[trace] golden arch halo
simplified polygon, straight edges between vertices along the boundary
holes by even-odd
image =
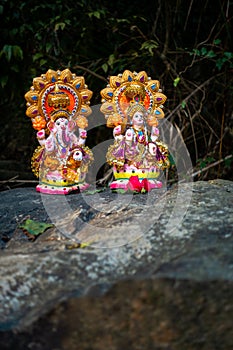
[[[30,89],[25,95],[25,98],[27,102],[27,106],[26,115],[31,118],[32,124],[34,129],[39,130],[45,129],[47,124],[51,120],[51,115],[54,109],[49,103],[49,95],[55,91],[56,87],[62,92],[68,96],[70,102],[65,109],[69,112],[70,118],[76,122],[78,126],[81,125],[87,124],[86,117],[91,114],[90,101],[92,96],[92,92],[85,83],[85,80],[83,76],[77,76],[68,69],[62,71],[58,70],[56,71],[49,69],[46,73],[33,79],[33,84]]]
[[[158,80],[152,80],[144,70],[138,73],[125,70],[123,73],[116,76],[110,76],[108,86],[101,90],[102,104],[100,109],[107,120],[107,126],[112,127],[124,123],[127,117],[127,113],[130,105],[138,103],[142,105],[150,116],[156,119],[160,119],[164,118],[164,113],[162,109],[163,105],[167,98],[162,92],[160,88],[160,84]]]

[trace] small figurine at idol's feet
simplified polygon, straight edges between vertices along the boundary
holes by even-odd
[[[164,118],[163,108],[163,104],[166,100],[166,96],[161,91],[158,80],[153,80],[143,71],[137,73],[126,70],[121,74],[110,77],[109,84],[101,91],[102,101],[101,112],[103,112],[107,120],[107,126],[113,128],[114,144],[109,147],[106,158],[108,163],[113,167],[114,180],[110,185],[110,189],[115,189],[134,190],[138,192],[149,191],[152,189],[162,187],[162,182],[157,180],[161,170],[169,166],[168,153],[168,148],[163,142],[159,141],[159,137],[158,120]]]
[[[73,191],[81,191],[85,189],[89,186],[85,181],[89,166],[93,159],[93,155],[91,151],[85,144],[87,133],[85,129],[88,125],[86,117],[91,113],[90,102],[92,95],[92,91],[88,90],[84,78],[71,73],[69,69],[58,71],[49,70],[44,74],[33,79],[33,85],[29,91],[24,95],[27,102],[27,116],[31,118],[33,128],[37,131],[37,138],[40,145],[35,151],[32,158],[32,170],[39,179],[39,183],[36,188],[39,192],[50,194],[67,194]]]

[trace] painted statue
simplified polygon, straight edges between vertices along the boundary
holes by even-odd
[[[107,120],[107,126],[113,128],[114,144],[109,147],[106,158],[108,163],[113,167],[114,180],[110,185],[110,189],[134,190],[138,192],[149,191],[152,189],[162,187],[162,182],[157,180],[161,170],[169,166],[168,149],[166,145],[159,140],[158,120],[164,118],[163,108],[162,104],[166,101],[166,97],[161,91],[158,80],[151,80],[144,71],[138,73],[127,70],[117,76],[111,76],[109,83],[106,88],[101,91],[102,101],[101,111],[103,112]]]
[[[39,179],[39,183],[36,188],[39,192],[50,194],[67,194],[73,191],[81,191],[85,189],[89,186],[85,181],[89,166],[93,160],[93,155],[91,151],[85,144],[87,133],[85,129],[88,127],[87,116],[91,113],[90,102],[92,95],[92,91],[88,90],[84,78],[71,73],[69,69],[61,71],[48,70],[46,74],[41,75],[41,77],[34,78],[33,85],[30,90],[26,93],[25,98],[27,102],[27,108],[26,115],[31,118],[33,127],[37,132],[37,138],[40,145],[35,151],[32,158],[32,170]]]

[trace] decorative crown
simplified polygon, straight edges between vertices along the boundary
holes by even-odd
[[[137,102],[135,103],[131,103],[127,110],[127,115],[131,118],[132,118],[135,112],[140,112],[144,114],[144,117],[147,116],[147,111],[145,107],[144,108],[143,104]]]
[[[59,85],[57,84],[55,84],[55,88],[53,92],[51,92],[48,96],[48,103],[49,107],[54,107],[55,109],[64,108],[65,108],[70,105],[70,99],[68,95],[63,91],[59,90]]]
[[[139,85],[136,83],[131,83],[133,84],[129,84],[125,89],[124,93],[126,97],[130,100],[130,103],[134,103],[134,102],[143,104],[146,94],[146,92],[144,87],[145,86]]]

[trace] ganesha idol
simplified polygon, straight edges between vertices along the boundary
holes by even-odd
[[[104,114],[107,121],[107,126],[113,128],[114,144],[109,147],[106,158],[108,163],[113,167],[114,181],[110,184],[110,188],[114,190],[118,189],[129,190],[140,192],[147,192],[153,189],[162,187],[162,182],[158,180],[161,171],[169,166],[169,156],[167,147],[159,138],[158,120],[164,118],[164,114],[162,108],[166,98],[159,86],[159,81],[149,78],[146,72],[142,71],[138,73],[126,70],[121,74],[110,77],[109,84],[101,91],[102,101],[101,110]]]
[[[44,74],[33,79],[33,85],[29,91],[24,95],[27,102],[27,108],[26,115],[31,118],[33,127],[37,132],[37,138],[40,145],[34,152],[32,159],[32,170],[39,179],[39,183],[36,188],[38,192],[49,194],[67,194],[74,191],[80,191],[85,190],[89,186],[85,181],[89,166],[93,160],[93,155],[91,151],[85,144],[87,133],[85,129],[88,125],[87,116],[91,113],[91,109],[89,105],[92,92],[87,89],[84,78],[71,73],[69,69],[58,71],[49,70]]]

